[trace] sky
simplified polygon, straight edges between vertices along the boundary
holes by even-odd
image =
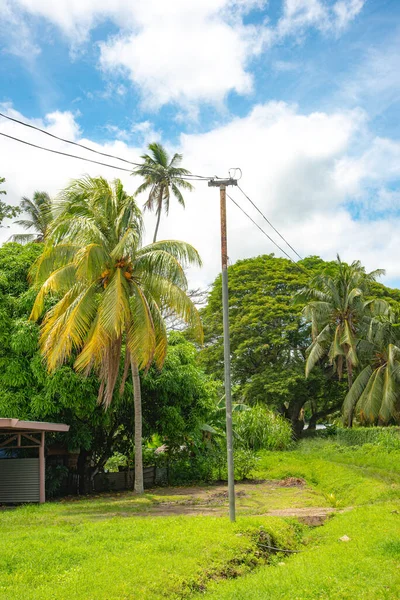
[[[386,268],[385,284],[400,287],[400,263],[398,255],[400,236],[400,0],[168,0],[0,0],[0,111],[62,137],[137,162],[151,141],[162,142],[170,152],[183,153],[183,165],[196,174],[227,177],[231,168],[241,167],[241,187],[301,256],[318,255],[330,261],[338,252],[345,261],[361,260],[367,269]],[[129,194],[135,191],[140,182],[128,173],[45,152],[0,136],[0,176],[6,178],[7,202],[18,204],[22,196],[31,197],[35,190],[44,190],[54,197],[71,179],[87,174],[121,178]],[[204,268],[189,272],[191,286],[207,286],[220,270],[219,191],[200,181],[193,192],[185,194],[186,210],[173,203],[168,217],[161,220],[160,239],[182,239],[193,244],[202,256]],[[270,252],[283,255],[228,199],[228,237],[230,262]],[[0,133],[89,158],[96,156],[0,117]],[[229,193],[279,244],[283,244],[237,188],[229,188]],[[150,241],[155,219],[148,212],[145,218],[147,237]],[[19,227],[0,228],[0,242],[6,241]],[[110,159],[111,165],[127,165]],[[141,206],[146,197],[137,197]]]

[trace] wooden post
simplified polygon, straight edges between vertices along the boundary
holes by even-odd
[[[39,502],[44,504],[45,500],[45,433],[43,430],[41,433],[41,440],[39,450],[39,486],[40,484],[39,491]]]

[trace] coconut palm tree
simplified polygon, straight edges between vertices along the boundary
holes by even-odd
[[[382,269],[367,273],[359,261],[355,261],[350,265],[343,263],[338,255],[335,265],[324,270],[322,274],[313,279],[308,287],[299,292],[296,299],[308,302],[303,310],[303,316],[311,322],[312,332],[312,342],[309,348],[306,363],[306,377],[321,359],[326,356],[334,367],[340,379],[346,368],[348,383],[348,390],[352,387],[354,370],[358,364],[357,348],[360,329],[364,322],[375,310],[384,311],[386,306],[384,301],[367,302],[366,297],[369,291],[371,283],[379,276],[385,273]],[[352,412],[349,412],[348,426],[352,425]]]
[[[181,154],[175,153],[171,159],[162,145],[158,143],[151,143],[148,147],[150,154],[142,155],[143,163],[133,171],[133,175],[139,175],[145,180],[136,191],[137,194],[150,190],[148,198],[144,206],[144,210],[155,211],[157,216],[156,226],[153,239],[153,243],[156,241],[163,207],[168,216],[171,191],[183,208],[185,204],[180,188],[190,191],[194,189],[192,185],[182,177],[190,174],[190,171],[179,166],[183,158]]]
[[[30,242],[43,242],[50,223],[52,219],[52,212],[51,214],[52,203],[49,195],[45,192],[35,191],[32,200],[26,197],[23,197],[20,204],[21,211],[27,214],[28,218],[15,221],[16,224],[20,225],[27,230],[33,230],[33,233],[20,234],[16,234],[11,237],[12,241],[24,244]]]
[[[73,182],[61,194],[54,206],[54,219],[48,234],[44,251],[33,267],[31,274],[34,283],[39,289],[30,318],[38,321],[45,309],[45,298],[49,295],[55,296],[55,304],[47,311],[41,326],[40,347],[50,373],[74,355],[76,369],[87,376],[93,368],[100,377],[99,400],[106,408],[111,402],[120,371],[121,360],[124,355],[124,364],[120,394],[130,369],[134,388],[135,434],[135,491],[143,493],[141,388],[138,370],[148,368],[153,361],[161,369],[166,355],[167,339],[162,313],[164,306],[171,308],[195,329],[198,339],[203,335],[198,312],[186,294],[187,284],[183,266],[190,264],[201,265],[199,255],[193,247],[183,242],[163,241],[142,247],[142,217],[133,197],[126,194],[119,179],[111,183],[100,177],[94,178],[87,177]]]
[[[383,320],[377,319],[372,319],[369,328],[367,338],[364,344],[364,352],[368,359],[368,363],[358,375],[347,395],[344,404],[344,413],[345,417],[355,412],[362,423],[374,423],[378,422],[385,424],[393,419],[399,422],[400,416],[400,340],[398,328],[390,317]]]

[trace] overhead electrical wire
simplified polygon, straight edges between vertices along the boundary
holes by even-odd
[[[67,153],[53,149],[48,148],[17,138],[4,133],[0,131],[0,135],[23,144],[45,151],[69,157],[82,160],[88,162],[123,171],[127,172],[132,173],[132,169],[129,169],[108,164],[98,161]]]
[[[33,129],[60,141],[77,146],[94,153],[110,158],[116,159],[135,166],[139,166],[139,164],[133,162],[121,157],[99,151],[74,141],[62,138],[45,130],[31,124],[24,122],[0,112],[0,116],[4,118],[29,128]]]
[[[227,193],[226,192],[227,197],[237,206],[254,225],[273,243],[289,260],[295,264],[296,264],[292,257],[282,248],[275,241],[275,240],[268,235],[247,212]]]
[[[133,166],[141,166],[140,164],[115,155],[102,152],[89,147],[74,141],[63,138],[49,132],[43,129],[0,112],[0,116],[11,121],[39,132],[58,140],[81,148],[99,155],[103,156],[124,162]],[[96,164],[130,172],[132,172],[132,170],[107,164],[82,157],[47,148],[9,135],[1,132],[3,136],[43,150],[79,159]],[[210,177],[189,173],[191,174],[181,176],[182,179],[205,180],[212,179]]]
[[[76,155],[49,148],[0,132],[0,135],[4,137],[40,150],[80,160],[126,172],[132,173],[132,169],[129,169]],[[63,142],[72,144],[100,155],[119,160],[134,166],[141,166],[136,163],[132,162],[120,157],[98,151],[73,141],[62,138],[37,127],[6,115],[0,112],[0,116],[50,136]],[[296,255],[299,259],[303,259],[300,255],[263,213],[238,184],[237,186],[240,191],[270,226]],[[228,193],[228,197],[278,249],[290,260],[296,264],[290,255],[274,241]],[[210,177],[190,173],[182,178],[183,179],[194,181],[205,181],[213,179],[222,179],[216,176]]]
[[[238,184],[237,186],[238,188],[241,192],[253,206],[270,226],[280,237],[287,245],[296,255],[301,261],[303,259],[295,249],[285,238],[278,230],[263,213],[258,207],[244,191]]]
[[[38,149],[48,152],[81,160],[92,163],[126,172],[132,173],[132,169],[130,169],[102,162],[76,155],[45,147],[10,135],[0,131],[0,135],[7,138],[12,140],[32,147]],[[195,181],[205,181],[211,179],[210,177],[190,175],[186,176],[182,176],[181,178],[190,180]]]

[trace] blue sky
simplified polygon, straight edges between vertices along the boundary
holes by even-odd
[[[368,268],[387,267],[387,282],[400,285],[400,267],[397,263],[399,213],[400,103],[400,3],[396,0],[177,0],[114,0],[0,0],[0,10],[5,24],[0,31],[0,103],[3,111],[76,140],[89,140],[101,147],[117,149],[120,155],[138,157],[150,140],[159,139],[171,149],[182,150],[193,172],[224,173],[232,166],[242,166],[244,188],[304,254],[318,254],[331,259],[338,251],[348,260],[360,258]],[[9,196],[13,202],[39,187],[55,194],[70,179],[88,169],[65,159],[49,160],[0,137],[0,174],[7,178]],[[216,228],[200,235],[199,223],[207,223],[215,207],[204,189],[196,191],[185,214],[177,209],[164,227],[165,235],[186,236],[202,250],[206,268],[193,276],[202,283],[211,280],[219,266],[214,257]],[[273,249],[232,211],[231,228],[232,260]],[[0,122],[0,131],[28,139],[28,131]],[[30,141],[49,141],[33,136]]]

